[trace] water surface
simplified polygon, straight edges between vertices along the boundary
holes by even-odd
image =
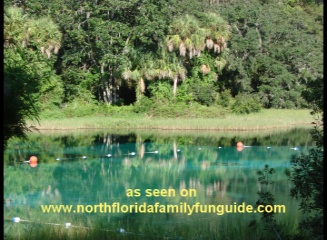
[[[194,213],[187,212],[171,213],[143,213],[135,210],[124,212],[105,212],[100,206],[116,204],[125,205],[175,205],[179,206],[199,204],[204,205],[227,205],[236,206],[243,203],[254,206],[259,198],[258,191],[266,190],[274,194],[275,204],[285,205],[286,212],[275,214],[275,218],[278,224],[283,225],[285,234],[293,234],[302,216],[297,201],[288,197],[292,186],[284,171],[291,169],[290,160],[292,156],[307,152],[313,144],[307,129],[294,129],[282,132],[238,133],[208,132],[204,133],[184,132],[138,132],[112,133],[103,131],[99,132],[31,133],[28,141],[12,140],[4,154],[4,205],[5,235],[16,237],[13,225],[24,224],[24,229],[33,229],[36,223],[49,223],[56,227],[70,222],[73,226],[92,227],[99,224],[108,231],[119,231],[133,235],[134,239],[148,239],[153,236],[163,239],[178,238],[191,239],[258,239],[267,234],[259,213]],[[275,169],[275,173],[270,175],[272,182],[268,187],[259,183],[257,171],[264,169],[265,165]],[[72,205],[72,212],[48,213],[42,212],[41,205]],[[38,158],[37,165],[27,162],[32,155]],[[16,223],[9,221],[14,217],[19,217],[26,222]],[[84,206],[84,213],[77,213],[76,205]],[[237,149],[235,144],[241,140],[246,147]],[[161,195],[153,189],[163,190]],[[256,222],[255,227],[249,226],[251,222]],[[185,196],[188,190],[190,196]],[[271,239],[277,239],[273,234]],[[97,212],[94,212],[97,204]]]

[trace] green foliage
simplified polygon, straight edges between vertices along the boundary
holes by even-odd
[[[192,92],[191,94],[189,80],[187,79],[185,79],[179,87],[177,93],[176,99],[174,99],[178,102],[189,103],[192,101],[193,101]]]
[[[135,103],[133,108],[134,112],[139,113],[144,113],[149,112],[151,108],[153,103],[152,100],[145,96],[141,96],[143,97],[138,101]]]
[[[259,112],[262,109],[261,104],[258,98],[258,97],[252,95],[246,94],[241,94],[243,93],[239,94],[235,97],[235,101],[231,107],[233,113],[240,114],[247,114],[255,112]]]
[[[224,90],[224,91],[220,93],[218,101],[218,104],[224,107],[228,107],[232,98],[231,92],[228,88],[228,90]]]
[[[318,108],[319,109],[323,109],[324,107],[323,103],[324,103],[323,99],[324,93],[324,87],[323,78],[318,78],[308,83],[306,88],[303,92],[303,96],[310,104],[312,109]]]
[[[310,150],[308,155],[302,154],[299,156],[293,156],[291,160],[292,167],[292,171],[288,174],[291,181],[294,185],[292,188],[290,193],[292,197],[300,199],[300,209],[306,214],[306,218],[299,224],[300,235],[304,237],[303,239],[323,239],[323,215],[324,203],[323,198],[324,194],[323,185],[323,179],[324,171],[323,167],[324,163],[323,138],[323,130],[317,125],[312,129],[311,134],[312,138],[316,141],[316,146]]]
[[[202,82],[198,82],[198,81],[192,84],[191,84],[190,88],[191,94],[194,100],[195,101],[203,105],[209,106],[213,104],[215,101],[217,94],[215,86],[213,84]]]
[[[168,104],[176,101],[186,103],[191,101],[206,105],[212,105],[217,98],[218,92],[224,89],[229,90],[233,97],[240,93],[258,96],[263,108],[304,108],[317,103],[316,96],[322,96],[323,74],[322,48],[323,44],[323,6],[310,0],[300,1],[295,0],[275,2],[258,0],[222,1],[165,0],[123,1],[56,1],[35,0],[23,1],[9,1],[5,0],[4,45],[21,45],[50,58],[46,60],[50,65],[54,64],[57,76],[51,76],[51,83],[41,82],[42,98],[35,104],[44,111],[49,111],[65,103],[69,103],[76,99],[89,98],[99,103],[120,104],[130,104],[134,99],[121,99],[126,87],[135,89],[139,100],[144,94],[155,101],[159,100]],[[221,93],[218,101],[220,105],[226,107],[232,104]],[[250,112],[254,110],[240,110],[234,105],[237,112]],[[140,86],[141,79],[150,86]]]
[[[261,185],[260,191],[258,191],[259,198],[256,203],[256,205],[257,209],[260,205],[263,206],[274,206],[274,202],[275,200],[274,196],[270,191],[269,186],[275,183],[272,181],[272,177],[275,172],[275,168],[269,168],[269,164],[266,164],[263,171],[259,170],[260,171],[257,171],[258,176],[258,180]],[[275,214],[273,211],[268,212],[266,210],[261,213],[262,214],[261,219],[265,225],[265,229],[271,232],[274,236],[274,238],[281,239],[282,239],[278,230],[277,231],[278,227],[274,218]]]
[[[96,107],[94,104],[86,103],[82,100],[84,99],[73,99],[75,100],[65,106],[62,111],[66,117],[74,117],[93,116],[96,112]]]
[[[97,113],[98,116],[125,116],[123,115],[130,116],[133,112],[134,114],[134,107],[133,105],[125,106],[116,106],[104,103],[102,103],[99,108],[98,112]]]
[[[51,77],[43,84],[42,85],[40,91],[41,94],[40,101],[41,112],[48,110],[50,111],[53,110],[57,109],[61,106],[63,98],[64,98],[64,92],[62,84],[58,75],[53,75],[49,76]]]
[[[168,104],[163,105],[159,103],[155,104],[148,114],[154,117],[173,118],[224,118],[228,112],[226,109],[221,108],[218,106],[213,106],[209,107],[201,105],[195,102],[188,103],[180,102]]]
[[[224,86],[230,89],[233,95],[239,93],[257,93],[264,107],[269,108],[296,108],[307,107],[307,100],[303,99],[302,94],[306,90],[306,85],[318,78],[322,80],[323,72],[323,35],[322,6],[302,6],[300,2],[289,5],[286,1],[277,4],[273,1],[262,2],[257,0],[243,1],[233,1],[232,4],[227,4],[217,10],[229,23],[233,23],[229,44],[232,53],[227,57],[228,64],[224,71],[224,75],[219,80],[227,81]],[[227,79],[233,80],[228,83]]]
[[[259,170],[257,172],[258,176],[258,180],[261,185],[261,191],[258,192],[259,198],[256,203],[256,208],[260,205],[266,206],[269,205],[273,206],[275,200],[273,195],[272,194],[269,190],[269,185],[273,184],[274,182],[270,179],[272,179],[272,175],[276,172],[273,168],[269,168],[269,165],[265,165],[264,169],[263,171]],[[274,212],[266,212],[265,210],[262,214],[262,220],[267,224],[272,224],[274,221]]]
[[[56,81],[51,66],[51,52],[59,48],[61,35],[56,25],[49,19],[44,18],[40,19],[34,19],[23,13],[22,9],[14,7],[5,8],[4,27],[5,48],[4,53],[4,100],[5,104],[4,115],[4,144],[6,145],[7,140],[14,136],[21,137],[25,137],[26,133],[29,129],[25,122],[27,119],[38,120],[41,105],[49,90],[54,86]],[[44,28],[46,19],[50,29]],[[41,47],[45,47],[45,52],[39,51]]]
[[[26,118],[38,120],[38,113],[39,111],[36,104],[40,93],[40,86],[38,82],[38,76],[35,71],[34,73],[33,64],[28,61],[25,54],[30,54],[24,49],[5,49],[4,53],[5,57],[4,66],[4,143],[5,145],[10,138],[14,136],[21,137],[25,137],[28,130],[28,127],[25,122]]]
[[[167,81],[159,80],[150,84],[148,88],[149,91],[152,99],[157,102],[166,103],[172,102],[174,99],[173,92],[171,86],[171,84]]]

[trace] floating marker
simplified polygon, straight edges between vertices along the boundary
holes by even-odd
[[[180,152],[182,150],[178,149],[177,148],[177,152]]]
[[[31,156],[29,161],[30,163],[33,162],[34,163],[38,161],[37,157],[35,156]]]
[[[201,150],[203,148],[198,148],[198,150]]]
[[[245,145],[241,142],[237,142],[236,147],[237,145],[237,151],[241,151],[244,149],[242,148],[251,147],[253,146],[247,146]]]
[[[20,218],[18,217],[13,217],[12,219],[12,223],[13,222],[17,223],[20,222]]]
[[[243,147],[245,145],[241,142],[237,142],[236,146],[239,147]]]
[[[65,227],[68,228],[71,226],[71,223],[65,223]]]
[[[29,160],[23,162],[32,163],[37,163],[38,160],[37,157],[33,156],[31,156]]]
[[[135,155],[137,153],[134,152],[132,152],[130,153],[124,155]]]
[[[65,160],[69,160],[76,159],[76,157],[73,157],[65,158],[58,157],[54,160],[58,161]],[[79,158],[86,159],[87,157],[87,156],[83,156]]]
[[[31,156],[29,161],[25,161],[25,162],[29,162],[30,166],[31,167],[35,167],[39,164],[37,162],[38,160],[36,156]]]
[[[299,150],[299,148],[297,147],[293,147],[295,148],[289,148],[295,150]]]
[[[219,147],[219,149],[223,147],[219,146],[218,149]]]
[[[118,231],[120,233],[125,233],[125,229],[121,228],[119,228]]]
[[[153,153],[157,154],[158,152],[159,151],[154,151],[152,152],[144,152],[147,153]]]
[[[106,154],[108,155],[103,155],[103,157],[108,157],[108,158],[113,156],[110,154]]]
[[[272,147],[268,146],[266,147],[269,149]]]

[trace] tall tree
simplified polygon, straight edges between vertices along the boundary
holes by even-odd
[[[197,17],[190,15],[181,16],[175,19],[170,25],[168,34],[166,38],[166,43],[168,51],[177,55],[187,71],[188,77],[194,80],[198,79],[202,81],[213,82],[218,79],[218,75],[224,67],[226,63],[225,57],[227,48],[227,42],[229,38],[229,26],[225,20],[215,13],[198,14]],[[176,94],[177,80],[174,80],[174,94]]]
[[[273,1],[264,1],[253,0],[249,1],[232,1],[228,4],[221,6],[216,10],[232,24],[232,31],[230,45],[231,53],[228,58],[228,65],[225,69],[222,79],[225,83],[225,88],[231,88],[234,96],[240,92],[247,93],[255,93],[259,95],[262,103],[265,107],[284,108],[295,108],[306,107],[307,103],[302,95],[305,90],[305,85],[316,79],[321,79],[323,75],[322,56],[323,39],[322,34],[322,8],[317,6],[313,7],[314,11],[307,7],[301,7],[298,5],[290,5],[286,2],[281,1],[278,5]]]
[[[23,13],[22,9],[14,7],[9,7],[5,9],[4,22],[4,112],[4,144],[6,145],[8,140],[14,136],[21,137],[25,137],[28,127],[26,124],[26,119],[38,119],[39,110],[40,94],[44,85],[53,73],[50,59],[52,52],[56,53],[60,46],[61,34],[54,23],[49,19],[34,19]],[[48,25],[50,28],[43,28]]]

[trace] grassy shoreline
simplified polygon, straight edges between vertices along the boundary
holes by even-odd
[[[309,110],[270,109],[265,109],[260,112],[246,115],[242,115],[230,114],[223,118],[190,118],[155,118],[144,115],[132,115],[134,116],[115,115],[108,117],[91,116],[85,117],[76,117],[61,119],[40,119],[39,123],[35,121],[27,121],[28,126],[33,126],[40,131],[55,130],[74,130],[99,129],[116,130],[120,129],[131,130],[179,130],[186,131],[190,130],[211,131],[244,131],[267,130],[277,130],[295,128],[299,127],[304,128],[308,128],[313,127],[311,123],[314,119]]]

